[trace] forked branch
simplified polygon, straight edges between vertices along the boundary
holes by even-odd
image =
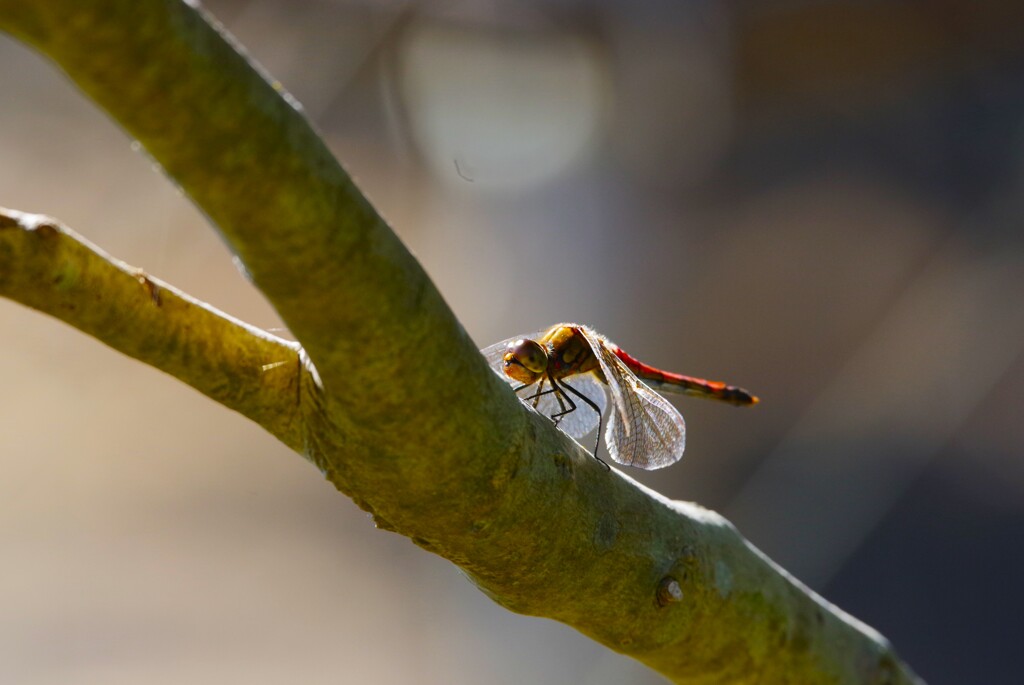
[[[302,449],[299,394],[303,377],[310,384],[309,372],[300,359],[299,346],[237,320],[143,272],[112,258],[51,218],[0,208],[0,295],[60,319],[125,354],[176,377],[216,401],[249,417],[294,449]]]

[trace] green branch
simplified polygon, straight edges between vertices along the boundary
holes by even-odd
[[[293,449],[301,449],[302,442],[299,403],[300,383],[313,384],[300,360],[300,347],[226,315],[140,270],[113,259],[73,232],[50,218],[0,208],[0,295],[60,319],[125,354],[168,373],[216,401],[251,418]]]
[[[264,368],[298,349],[220,315],[131,269],[65,293],[52,280],[63,262],[46,251],[53,236],[74,244],[58,227],[34,231],[20,219],[22,250],[0,264],[2,292],[63,319],[126,352],[171,373],[255,420],[317,464],[332,482],[375,516],[375,521],[463,567],[485,593],[512,610],[557,619],[683,683],[916,683],[882,638],[814,595],[756,551],[722,518],[695,505],[668,501],[616,472],[607,472],[547,420],[527,410],[490,370],[420,267],[368,203],[280,87],[255,69],[223,34],[190,6],[177,0],[0,0],[0,27],[38,48],[131,133],[214,222],[313,361],[275,382]],[[147,326],[126,330],[119,316],[148,315]],[[314,367],[323,384],[304,382],[298,403],[295,384]],[[95,316],[77,318],[89,299],[98,297]],[[206,359],[198,362],[191,352],[175,362],[174,351],[183,345]],[[259,412],[246,404],[250,391],[261,397]],[[217,379],[208,388],[192,364]],[[153,300],[151,286],[164,295],[162,306]],[[204,330],[186,322],[206,320]]]

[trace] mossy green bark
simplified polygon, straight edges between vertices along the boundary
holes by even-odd
[[[463,567],[485,593],[514,611],[557,619],[683,683],[915,683],[881,637],[815,596],[758,553],[722,518],[697,506],[666,500],[616,472],[607,472],[547,420],[525,409],[490,370],[423,271],[361,194],[280,86],[259,73],[218,29],[187,4],[176,0],[0,0],[0,27],[39,49],[135,137],[213,221],[302,345],[313,364],[295,364],[293,378],[272,389],[260,386],[266,338],[249,328],[183,328],[155,323],[156,336],[144,344],[106,330],[121,305],[138,307],[159,319],[167,307],[146,309],[144,282],[119,281],[124,292],[106,300],[111,311],[89,323],[76,322],[74,310],[54,303],[91,294],[61,292],[61,280],[30,297],[23,287],[6,287],[3,294],[59,316],[116,347],[175,375],[255,419],[318,465],[333,483],[374,515],[379,526],[398,532]],[[0,282],[28,283],[62,273],[75,282],[87,263],[66,263],[35,274],[30,251],[5,260],[0,229]],[[233,331],[263,339],[211,367],[192,354],[180,365],[175,350],[210,351],[210,340]],[[292,406],[284,428],[230,389],[236,382],[253,390],[257,402]],[[223,389],[212,392],[193,377],[224,369]],[[314,366],[323,384],[310,382]]]

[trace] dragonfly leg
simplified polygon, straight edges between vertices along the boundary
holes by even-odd
[[[580,399],[596,412],[598,417],[597,439],[595,445],[593,455],[596,460],[608,470],[610,470],[609,465],[598,456],[603,418],[599,407],[589,398],[568,384],[563,380],[560,385],[552,379],[552,385],[561,392],[560,393],[571,406],[569,410],[562,412],[560,416],[575,411],[576,405],[569,396],[564,392],[567,390]]]
[[[609,471],[609,465],[597,455],[600,444],[603,417],[599,407],[590,399],[564,381],[560,384],[550,377],[542,378],[536,392],[523,399],[528,402],[533,400],[535,409],[539,402],[539,398],[544,395],[555,393],[562,411],[549,416],[557,427],[564,416],[577,410],[577,406],[565,391],[567,390],[578,397],[597,413],[598,417],[597,438],[593,454],[595,459]],[[512,389],[516,393],[533,385],[522,385]],[[545,390],[544,388],[545,381],[550,381],[552,388]]]
[[[556,398],[562,411],[552,414],[550,417],[557,426],[565,415],[571,413],[577,409],[575,404],[570,397],[568,397],[557,383],[552,379],[553,392],[556,392]],[[568,408],[565,407],[568,402]]]
[[[557,391],[554,389],[544,390],[544,385],[548,378],[542,378],[537,388],[537,391],[523,400],[527,402],[533,401],[533,405],[534,409],[537,409],[541,396]],[[527,385],[524,385],[514,389],[514,393],[518,391],[531,386]]]
[[[559,413],[550,416],[557,426],[563,416],[575,410],[575,404],[566,410],[564,394],[557,386],[547,390],[542,389],[546,379],[542,379],[536,393],[522,399],[527,402],[533,401],[533,406],[536,410],[539,404],[540,398],[544,395],[555,393],[561,409],[565,410]],[[523,385],[513,389],[514,393],[531,386],[530,385]]]
[[[550,417],[554,422],[557,427],[563,418],[577,409],[575,403],[566,395],[561,387],[555,385],[555,383],[552,379],[553,391],[561,411],[555,414]]]
[[[610,470],[610,466],[597,455],[599,449],[602,431],[603,418],[599,407],[590,399],[564,381],[563,380],[559,388],[567,390],[578,397],[597,413],[598,417],[597,437],[594,450],[593,455],[606,469]],[[566,400],[572,401],[566,394]]]

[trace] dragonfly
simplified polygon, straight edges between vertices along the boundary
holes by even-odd
[[[489,364],[518,393],[528,391],[521,399],[540,413],[551,418],[558,427],[576,440],[597,428],[597,439],[593,455],[607,468],[607,464],[597,456],[600,445],[603,416],[610,400],[611,408],[605,433],[606,449],[612,460],[620,464],[651,470],[666,467],[680,460],[685,448],[685,422],[679,411],[655,391],[677,393],[744,406],[756,405],[760,400],[744,389],[726,384],[664,371],[643,363],[591,328],[574,323],[560,323],[546,330],[501,341],[481,350]]]

